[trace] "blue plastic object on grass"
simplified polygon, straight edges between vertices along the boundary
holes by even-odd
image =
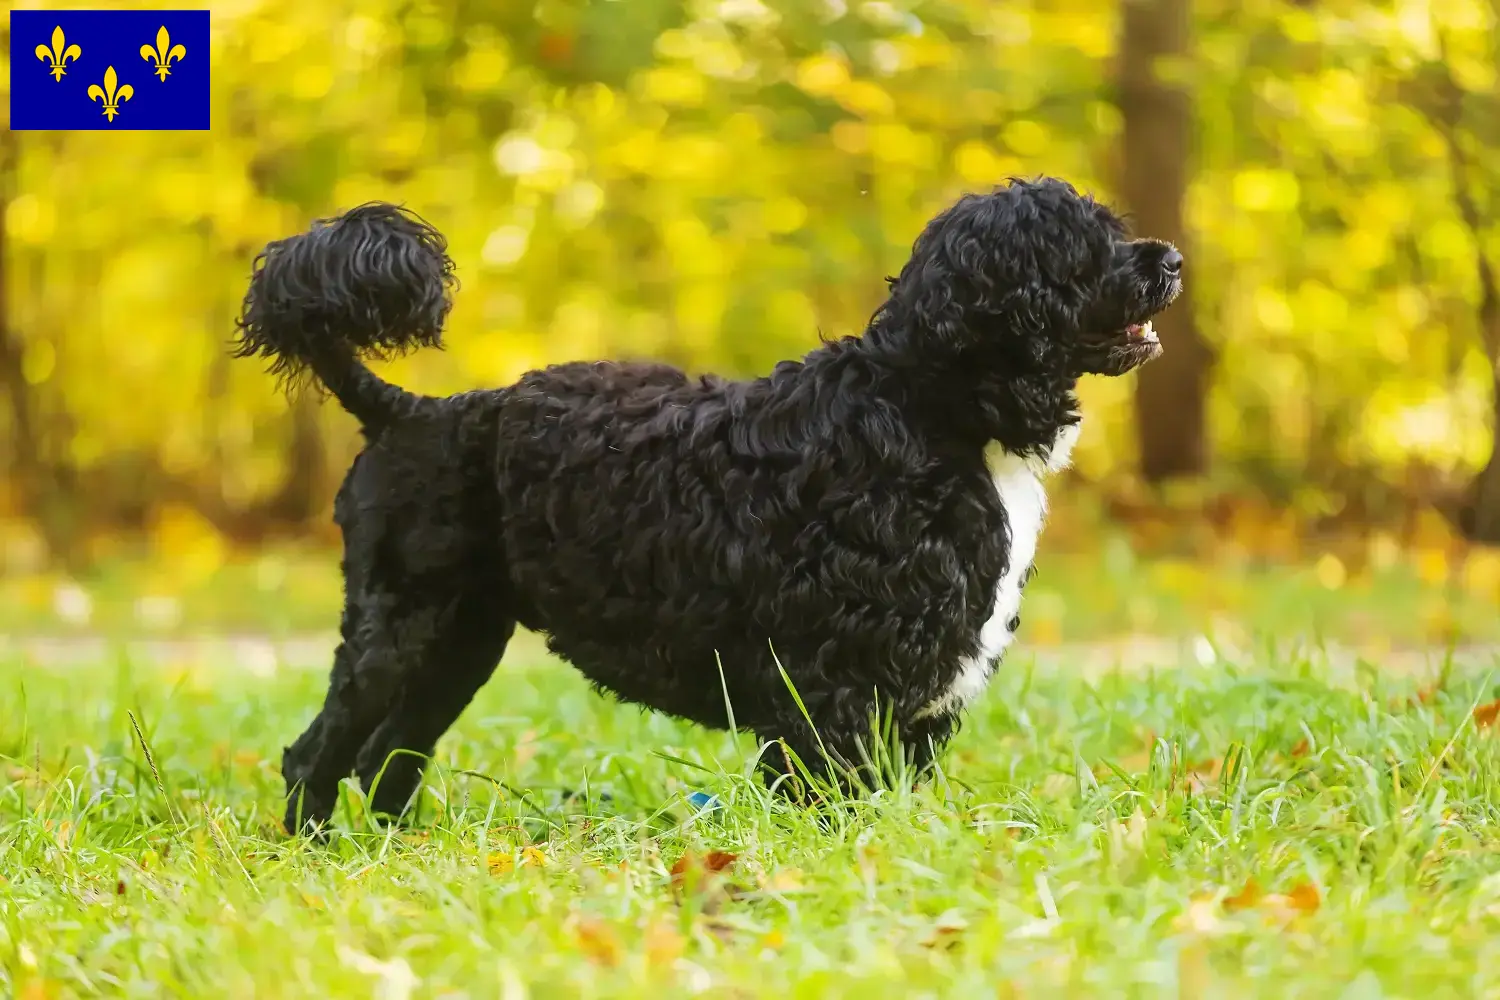
[[[688,795],[687,800],[695,809],[706,810],[713,812],[722,810],[724,804],[715,796],[699,791]]]

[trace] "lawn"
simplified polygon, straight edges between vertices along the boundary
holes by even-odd
[[[279,747],[299,730],[321,693],[321,664],[254,675],[216,670],[212,663],[102,663],[59,670],[10,661],[0,677],[0,994],[32,998],[81,995],[478,997],[1203,996],[1465,997],[1500,993],[1500,969],[1492,957],[1500,921],[1500,734],[1493,735],[1500,664],[1483,658],[1413,675],[1267,647],[1245,659],[1088,674],[1014,656],[970,718],[935,785],[809,814],[772,802],[746,774],[754,742],[705,732],[597,698],[573,673],[532,653],[501,671],[442,745],[414,827],[399,833],[372,825],[349,789],[327,847],[286,839],[279,830]],[[696,808],[687,796],[701,790],[718,795],[722,808]]]

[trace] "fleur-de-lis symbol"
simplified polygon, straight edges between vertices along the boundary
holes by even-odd
[[[173,61],[181,61],[187,52],[182,44],[171,44],[167,28],[163,26],[158,29],[155,46],[144,45],[139,49],[143,59],[154,62],[154,70],[160,80],[164,81],[171,71],[170,66]]]
[[[87,95],[91,101],[100,101],[103,105],[103,113],[111,123],[120,110],[120,103],[133,98],[133,88],[130,84],[118,85],[117,73],[112,65],[105,70],[102,89],[98,84],[89,85]]]
[[[60,81],[66,70],[66,64],[70,61],[77,61],[81,55],[81,48],[76,44],[67,44],[61,25],[55,27],[51,37],[51,47],[44,45],[37,45],[34,51],[38,59],[49,63],[49,70],[56,81]]]

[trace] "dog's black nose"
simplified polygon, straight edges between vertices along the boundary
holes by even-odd
[[[1182,254],[1175,249],[1168,249],[1162,259],[1161,265],[1164,271],[1169,275],[1174,276],[1178,275],[1181,271],[1184,258]]]

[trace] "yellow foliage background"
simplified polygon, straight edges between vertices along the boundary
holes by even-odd
[[[463,280],[445,350],[394,362],[387,377],[431,393],[502,383],[535,365],[587,356],[649,356],[744,375],[862,326],[923,223],[959,194],[1017,174],[1052,173],[1116,198],[1121,122],[1116,96],[1121,0],[541,0],[535,3],[230,0],[213,5],[213,131],[206,133],[9,133],[4,223],[6,316],[52,495],[42,504],[11,462],[0,504],[13,519],[50,520],[54,541],[133,530],[261,536],[318,523],[356,441],[356,426],[335,406],[291,406],[257,366],[224,355],[251,258],[264,243],[371,197],[406,202],[447,234]],[[1157,75],[1190,91],[1195,121],[1185,215],[1199,328],[1216,353],[1210,402],[1213,472],[1224,489],[1324,513],[1367,487],[1426,494],[1470,479],[1490,454],[1493,374],[1476,319],[1481,256],[1500,263],[1498,8],[1493,0],[1196,0],[1187,57],[1157,63]],[[1125,490],[1136,464],[1129,379],[1085,384],[1090,421],[1079,456],[1079,480]],[[244,514],[283,486],[296,440],[319,466],[310,496],[257,520]],[[1434,116],[1434,65],[1466,102],[1453,147]],[[1454,196],[1461,182],[1479,202],[1482,226],[1467,225]],[[3,408],[0,432],[19,461],[15,408]]]

